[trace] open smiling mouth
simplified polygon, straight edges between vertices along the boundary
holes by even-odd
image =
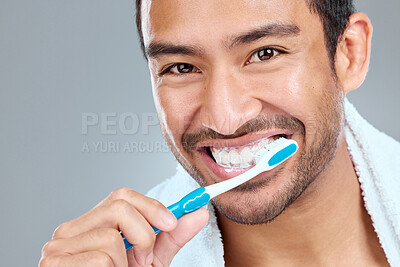
[[[291,135],[283,134],[277,134],[254,141],[245,145],[239,146],[222,146],[217,144],[208,146],[203,146],[200,150],[214,161],[215,164],[225,169],[240,170],[247,169],[255,165],[255,154],[261,149],[265,147],[272,142],[277,139],[281,137],[285,138],[290,139]]]

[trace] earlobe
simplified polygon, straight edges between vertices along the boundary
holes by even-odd
[[[363,82],[367,73],[370,59],[371,42],[372,34],[372,26],[368,17],[362,13],[355,13],[350,16],[348,25],[337,47],[336,60],[335,65],[337,74],[345,93],[346,93],[359,87]]]

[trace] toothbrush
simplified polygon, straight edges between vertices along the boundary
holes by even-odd
[[[255,166],[243,173],[235,177],[228,180],[204,187],[201,187],[196,189],[185,196],[179,201],[169,206],[168,208],[175,216],[178,219],[185,214],[192,212],[208,204],[211,199],[240,185],[261,173],[273,169],[285,161],[297,152],[298,146],[296,141],[281,137],[258,151],[255,156]],[[133,245],[130,243],[123,237],[126,249],[128,251]],[[160,231],[157,227],[152,226],[157,235]]]

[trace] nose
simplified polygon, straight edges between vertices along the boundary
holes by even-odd
[[[218,71],[215,71],[209,75],[204,88],[204,101],[201,110],[201,120],[202,126],[209,128],[223,135],[232,135],[241,126],[248,121],[257,117],[260,113],[262,109],[262,104],[259,100],[252,96],[251,88],[247,88],[245,79],[238,75],[236,76],[230,72],[225,70]]]

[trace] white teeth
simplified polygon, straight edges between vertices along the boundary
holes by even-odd
[[[229,161],[231,165],[234,165],[231,167],[239,167],[241,162],[241,157],[239,153],[235,150],[231,150],[229,153]]]
[[[267,145],[276,139],[277,137],[272,138],[266,138],[255,142],[249,145],[240,147],[231,147],[217,148],[211,147],[211,151],[215,160],[217,164],[225,168],[246,168],[255,165],[255,155],[259,150]]]
[[[229,166],[229,161],[228,157],[229,155],[227,151],[226,150],[222,150],[220,153],[216,153],[214,154],[213,152],[214,156],[215,154],[220,154],[220,161],[216,161],[218,162],[222,165]]]
[[[250,148],[246,147],[244,148],[243,148],[240,154],[241,158],[241,164],[245,165],[245,167],[249,167],[253,165],[254,165],[254,155],[251,151]]]

